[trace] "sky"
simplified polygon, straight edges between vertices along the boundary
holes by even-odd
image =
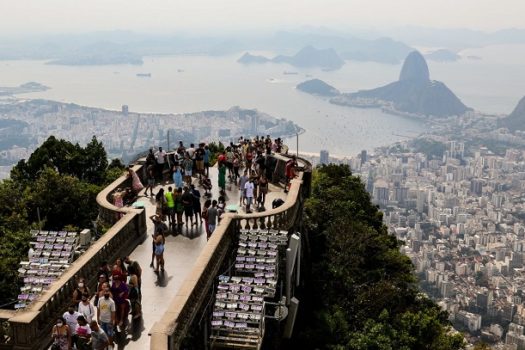
[[[85,32],[104,30],[130,30],[156,33],[174,32],[184,30],[199,32],[275,29],[308,25],[340,29],[351,28],[377,29],[409,25],[439,28],[465,28],[489,31],[513,27],[524,28],[525,0],[0,0],[0,33],[10,35],[23,34]]]

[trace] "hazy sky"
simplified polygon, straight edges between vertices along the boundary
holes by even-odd
[[[200,32],[204,32],[210,29],[234,30],[244,28],[256,29],[260,28],[267,29],[305,25],[324,26],[341,29],[351,27],[381,28],[391,26],[413,25],[442,28],[447,27],[461,27],[485,30],[494,30],[511,27],[524,27],[525,0],[181,0],[0,0],[0,34],[56,32],[84,32],[96,30],[128,29],[137,31],[170,32],[180,29],[194,30]]]

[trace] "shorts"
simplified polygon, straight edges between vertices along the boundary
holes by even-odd
[[[205,168],[209,168],[210,165],[209,162],[204,162],[204,166]]]
[[[185,171],[184,175],[190,177],[192,176],[192,170],[185,170]]]
[[[209,224],[208,227],[210,234],[213,233],[216,227],[216,225],[214,224]]]
[[[151,179],[150,177],[147,182],[149,186],[154,186],[155,184],[155,179]]]
[[[192,216],[193,214],[193,208],[191,207],[185,207],[184,212],[186,216]]]
[[[247,205],[251,205],[253,201],[253,197],[246,197],[247,203]]]
[[[113,337],[114,333],[114,327],[112,323],[108,323],[102,322],[101,321],[100,326],[104,331],[108,337]]]
[[[200,160],[197,160],[196,163],[196,167],[198,171],[202,171],[204,168],[204,162]]]

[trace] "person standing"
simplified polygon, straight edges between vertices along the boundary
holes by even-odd
[[[184,192],[182,196],[182,202],[184,206],[185,219],[186,223],[186,227],[188,230],[189,226],[193,226],[193,214],[194,198],[192,193],[190,192],[189,187],[185,187]],[[194,223],[197,224],[197,222]]]
[[[198,175],[200,184],[202,181],[202,176],[204,173],[204,154],[205,152],[204,147],[204,143],[201,143],[197,149],[196,148],[195,157],[195,164],[196,172]]]
[[[192,183],[191,188],[191,192],[193,196],[193,211],[195,218],[195,226],[200,221],[201,224],[202,222],[201,205],[200,198],[201,200],[201,195],[199,190],[195,188],[195,187]]]
[[[193,162],[188,153],[186,153],[183,161],[182,162],[182,166],[184,170],[184,178],[187,186],[191,185],[192,178]]]
[[[225,194],[226,178],[226,167],[224,163],[225,162],[219,162],[219,170],[218,181],[218,185],[220,189],[221,194]]]
[[[97,318],[98,323],[107,335],[108,337],[109,345],[113,346],[113,327],[115,326],[115,322],[116,308],[115,303],[110,296],[110,291],[108,287],[104,291],[104,296],[101,298],[99,298],[97,308],[98,309]]]
[[[284,193],[288,193],[289,187],[291,183],[291,180],[296,177],[295,170],[297,166],[296,156],[294,154],[291,159],[287,161],[285,167],[286,181]]]
[[[178,163],[177,161],[173,167],[173,173],[172,175],[174,184],[176,189],[184,187],[183,186],[183,177],[181,169]]]
[[[163,234],[158,234],[155,239],[155,245],[154,252],[156,260],[157,266],[155,270],[155,274],[159,272],[159,266],[162,273],[163,271],[164,273],[164,260],[163,255],[165,248],[165,239]]]
[[[209,149],[208,145],[205,145],[204,148],[203,160],[204,164],[204,168],[206,177],[209,177],[209,173],[210,161],[211,152]]]
[[[172,191],[172,187],[170,186],[169,185],[167,192],[165,192],[166,205],[167,209],[168,223],[170,230],[175,231],[175,204]]]
[[[251,209],[250,208],[253,201],[254,193],[254,188],[255,188],[252,177],[250,178],[248,182],[245,184],[246,196],[246,213],[251,213]]]
[[[121,330],[127,323],[127,313],[129,312],[128,308],[128,304],[126,299],[128,299],[128,288],[122,275],[117,275],[113,277],[113,283],[111,287],[111,291],[116,308],[116,318],[115,322],[118,326]]]
[[[210,207],[211,207],[211,200],[209,199],[207,199],[204,204],[203,206],[202,215],[203,220],[204,218],[204,222],[205,230],[207,235],[207,239],[209,239],[210,235],[209,222],[208,218],[209,218],[208,212]]]
[[[175,205],[175,210],[177,222],[177,232],[182,232],[183,220],[184,206],[182,196],[182,187],[179,187],[176,192],[174,197]]]
[[[163,188],[160,188],[156,195],[156,214],[160,220],[160,221],[164,221],[164,217],[166,210],[166,199],[164,193],[165,192]]]
[[[152,255],[151,260],[150,267],[154,268],[155,251],[156,245],[156,239],[158,235],[162,235],[162,236],[167,232],[168,228],[164,222],[162,221],[158,215],[153,215],[149,217],[152,221],[154,225],[154,231],[152,235],[153,240],[152,243]],[[158,265],[157,268],[158,270]]]
[[[239,188],[240,194],[239,205],[241,206],[244,204],[246,196],[246,191],[245,186],[248,181],[248,171],[246,170],[244,170],[243,175],[240,177],[239,182]]]
[[[163,177],[163,173],[166,161],[166,152],[161,148],[163,147],[159,147],[157,153],[156,151],[155,156],[157,167],[156,175],[161,181]]]
[[[218,215],[217,206],[217,201],[213,200],[210,207],[207,212],[208,222],[208,238],[207,236],[208,240],[213,233],[216,227]]]
[[[127,270],[130,277],[136,276],[137,282],[136,286],[140,292],[141,287],[141,283],[142,269],[138,261],[130,259],[130,256],[126,256],[124,260],[126,264],[128,264]]]
[[[264,209],[265,202],[267,193],[268,193],[269,188],[269,184],[265,174],[262,174],[259,179],[258,184],[259,188],[258,203],[260,207]]]
[[[144,193],[147,198],[148,195],[147,193],[149,188],[150,189],[150,193],[152,197],[154,196],[153,189],[155,185],[155,164],[149,164],[151,165],[147,165],[146,172],[147,181],[147,185]]]

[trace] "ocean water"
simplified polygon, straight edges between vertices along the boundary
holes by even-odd
[[[350,108],[332,105],[325,99],[308,95],[294,89],[297,84],[308,79],[319,78],[345,92],[376,87],[397,79],[402,65],[350,62],[338,71],[323,71],[319,69],[301,69],[282,64],[242,65],[235,62],[239,55],[214,57],[206,56],[178,56],[146,57],[142,66],[125,65],[80,67],[47,65],[41,61],[0,61],[0,86],[14,86],[30,81],[35,81],[51,87],[49,91],[20,95],[29,98],[42,98],[108,109],[120,109],[123,104],[129,105],[130,111],[168,113],[181,113],[215,109],[222,110],[238,105],[244,108],[255,108],[274,116],[294,121],[307,131],[299,137],[299,150],[306,152],[317,152],[321,149],[328,149],[331,154],[354,155],[363,149],[371,149],[413,136],[425,131],[425,125],[419,121],[383,113],[379,110]],[[492,113],[510,113],[518,101],[525,93],[525,46],[506,46],[467,50],[460,54],[478,56],[481,60],[464,59],[453,63],[428,62],[432,78],[444,82],[468,105],[480,111]],[[136,73],[151,73],[151,78],[137,77]],[[507,53],[513,57],[508,62],[501,58]],[[291,148],[295,148],[295,138],[289,141]],[[282,74],[286,71],[298,74]]]

